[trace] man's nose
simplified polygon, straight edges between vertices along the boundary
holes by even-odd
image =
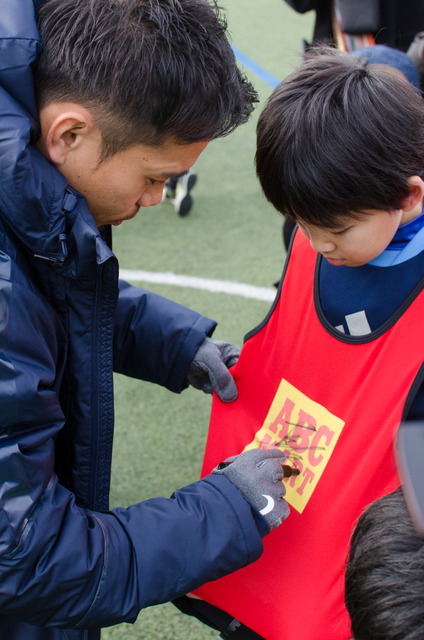
[[[159,183],[161,184],[151,186],[147,189],[145,189],[143,193],[137,202],[138,206],[145,207],[154,206],[160,203],[162,198],[163,191],[165,184]]]

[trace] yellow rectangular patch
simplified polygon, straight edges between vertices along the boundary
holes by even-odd
[[[282,379],[267,416],[261,428],[255,435],[254,440],[244,449],[279,447],[289,459],[293,466],[297,467],[301,473],[297,476],[293,476],[285,481],[287,492],[285,497],[288,503],[300,513],[302,513],[312,494],[332,454],[345,422],[331,413],[321,405],[309,398],[284,379]]]

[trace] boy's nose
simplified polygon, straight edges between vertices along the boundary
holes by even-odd
[[[310,243],[312,247],[316,252],[324,254],[328,254],[335,250],[336,246],[335,243],[325,239],[314,236],[310,236]]]

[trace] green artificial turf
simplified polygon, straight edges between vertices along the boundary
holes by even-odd
[[[259,188],[254,169],[255,131],[257,118],[272,88],[256,74],[242,67],[259,92],[261,101],[250,121],[226,139],[212,142],[194,165],[199,177],[193,193],[194,207],[186,218],[178,217],[169,203],[142,210],[135,219],[120,226],[114,232],[114,248],[122,268],[160,273],[164,272],[232,281],[270,288],[280,276],[283,266],[282,219],[265,200]],[[211,398],[191,388],[178,396],[156,386],[115,375],[116,425],[112,473],[111,506],[124,506],[159,495],[168,496],[177,488],[198,479],[206,440]],[[281,0],[224,0],[233,46],[280,80],[299,62],[301,37],[310,38],[314,16],[297,14]],[[241,346],[244,334],[259,323],[267,313],[271,303],[222,293],[139,282],[143,286],[182,303],[218,321],[215,337],[228,340]],[[179,640],[218,639],[219,634],[179,612],[170,603],[145,609],[134,625],[123,624],[103,630],[102,640]]]

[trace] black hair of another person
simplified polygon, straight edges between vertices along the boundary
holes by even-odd
[[[353,533],[345,577],[345,601],[351,620],[352,630],[355,640],[422,640],[424,634],[424,539],[418,535],[414,528],[406,506],[401,487],[394,492],[383,497],[371,504],[360,517]]]

